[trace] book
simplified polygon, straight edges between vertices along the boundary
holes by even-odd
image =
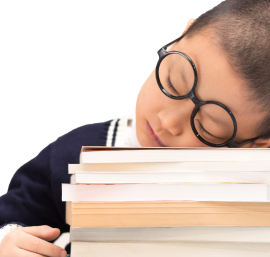
[[[67,210],[76,210],[76,212],[84,210],[88,212],[89,211],[97,209],[104,210],[110,210],[138,209],[136,210],[145,209],[143,210],[152,209],[163,208],[170,209],[174,208],[179,210],[182,209],[196,209],[199,211],[202,209],[209,208],[218,209],[223,208],[227,210],[235,211],[238,210],[247,211],[251,210],[256,209],[256,211],[261,211],[265,212],[270,210],[270,202],[206,202],[202,201],[198,202],[194,201],[157,201],[149,202],[146,201],[142,202],[66,202]]]
[[[115,172],[109,171],[108,172],[102,171],[95,172],[91,171],[78,171],[71,176],[71,184],[140,184],[171,183],[235,183],[239,184],[256,183],[270,183],[270,172],[263,171],[249,172],[238,172],[234,171],[220,172],[193,172],[165,171],[167,172],[159,171],[138,171],[134,172],[128,171]]]
[[[192,201],[232,201],[239,202],[243,201],[250,202],[270,202],[270,184],[219,184],[211,183],[213,184],[199,183],[182,183],[180,184],[133,184],[99,185],[80,185],[62,184],[62,201],[85,201],[98,202],[121,201],[181,201],[185,200]]]
[[[236,202],[194,202],[184,201],[182,202],[119,202],[106,203],[96,202],[67,202],[66,207],[66,222],[73,227],[133,227],[177,226],[269,226],[269,211],[270,203]]]
[[[270,243],[269,233],[270,235],[270,227],[262,227],[248,226],[244,227],[232,226],[191,226],[189,227],[186,226],[182,227],[103,227],[97,228],[93,227],[85,228],[86,227],[78,228],[70,228],[70,241],[73,242],[138,242],[192,242],[240,242],[263,243]]]
[[[145,213],[115,214],[80,214],[72,215],[71,219],[67,219],[66,222],[73,227],[129,227],[146,226],[150,227],[163,226],[270,226],[270,212],[252,212],[232,213],[222,212],[220,213],[216,212],[214,213]]]
[[[168,172],[172,171],[183,172],[233,172],[264,172],[262,171],[270,172],[270,160],[264,161],[238,161],[210,162],[204,161],[200,162],[195,160],[188,162],[183,161],[181,162],[156,162],[118,163],[95,163],[73,164],[68,165],[68,174],[74,174],[78,171],[106,172],[146,172],[150,171],[161,172]]]
[[[236,202],[231,202],[234,204],[227,203],[227,205],[221,205],[222,202],[216,202],[216,205],[212,205],[211,202],[202,202],[205,204],[196,206],[196,204],[188,206],[180,203],[193,203],[192,201],[188,202],[182,201],[184,202],[171,202],[171,205],[166,205],[161,202],[159,206],[152,205],[153,202],[147,202],[150,204],[144,206],[139,203],[132,204],[128,203],[130,202],[124,203],[119,207],[116,203],[113,208],[109,203],[103,203],[102,207],[96,206],[95,203],[81,202],[66,202],[66,211],[69,215],[86,214],[115,214],[156,213],[221,213],[233,213],[256,212],[269,212],[270,210],[269,203],[262,203],[261,205],[257,205],[251,202],[243,206],[240,201],[236,206]],[[196,203],[202,203],[200,202],[193,202]]]
[[[183,161],[188,162],[193,162],[197,161],[202,162],[215,162],[219,161],[222,162],[231,161],[269,161],[270,153],[270,149],[268,148],[247,149],[239,148],[232,149],[226,148],[220,148],[216,149],[210,148],[167,148],[165,149],[161,147],[153,148],[137,148],[105,147],[82,147],[82,150],[80,154],[80,163],[115,163],[120,162],[124,163],[135,162],[179,162]]]
[[[112,222],[120,216],[121,220],[114,223],[124,227],[139,225],[137,226],[142,226],[142,224],[152,226],[158,225],[169,226],[169,224],[177,226],[198,225],[206,226],[221,225],[233,225],[260,226],[267,225],[268,221],[265,218],[265,214],[268,214],[270,210],[270,203],[236,202],[200,202],[185,201],[181,202],[110,202],[106,203],[94,202],[66,202],[66,222],[73,227],[99,227],[103,225],[112,227],[113,226]],[[166,218],[174,217],[178,218],[174,221],[166,221]],[[132,218],[137,214],[137,224]],[[259,213],[263,214],[260,218],[260,220],[256,220]],[[245,218],[239,223],[237,223],[243,216]],[[207,220],[207,216],[213,220]],[[100,219],[104,218],[104,224]],[[249,215],[249,219],[245,214],[245,213]],[[162,218],[157,221],[157,217]],[[232,221],[233,216],[235,220]],[[250,215],[251,212],[254,216]],[[150,222],[147,221],[151,218]]]
[[[269,257],[270,247],[270,243],[244,243],[210,242],[165,242],[149,243],[141,242],[137,243],[117,242],[112,243],[96,242],[71,242],[71,256],[90,257],[88,256],[102,257],[106,256],[115,257],[123,256],[128,257],[160,257],[169,256],[176,257],[180,256],[197,257],[237,257]]]

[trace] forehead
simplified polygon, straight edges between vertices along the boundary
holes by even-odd
[[[250,98],[251,94],[246,85],[245,81],[234,71],[227,58],[217,41],[210,37],[199,34],[190,38],[185,37],[168,50],[175,50],[183,52],[189,56],[193,61],[197,69],[198,77],[198,81],[195,93],[198,98],[202,101],[216,101],[221,103],[228,107],[233,113],[236,119],[238,127],[238,140],[242,140],[256,136],[256,124],[258,124],[262,118],[255,103],[248,100]]]

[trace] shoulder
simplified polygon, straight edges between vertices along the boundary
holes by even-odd
[[[60,145],[67,146],[71,147],[78,144],[83,143],[88,143],[91,145],[104,145],[106,144],[107,134],[108,129],[112,121],[112,120],[101,123],[97,123],[85,125],[77,128],[58,138],[56,142]]]
[[[82,146],[105,146],[107,138],[108,130],[113,120],[110,120],[105,122],[99,123],[90,124],[79,127],[59,137],[53,144],[51,152],[51,161],[61,158],[67,159],[72,162],[76,163],[78,160],[79,154]]]

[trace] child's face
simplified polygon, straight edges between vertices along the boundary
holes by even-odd
[[[198,74],[198,82],[195,91],[197,98],[202,101],[216,101],[222,103],[231,110],[235,117],[237,122],[237,128],[236,141],[241,142],[257,136],[256,131],[259,123],[263,117],[256,108],[255,102],[248,102],[249,95],[244,80],[239,77],[233,70],[227,60],[223,52],[213,40],[200,34],[190,38],[185,37],[177,43],[170,47],[167,51],[177,50],[186,54],[194,61]],[[136,127],[138,140],[142,146],[147,147],[163,146],[176,147],[207,147],[193,133],[190,123],[191,114],[194,108],[193,102],[188,98],[181,100],[174,100],[169,98],[162,93],[157,84],[154,70],[144,84],[141,89],[137,99],[136,112]],[[204,125],[210,133],[220,133],[210,123]],[[252,144],[247,144],[242,147],[250,147]]]

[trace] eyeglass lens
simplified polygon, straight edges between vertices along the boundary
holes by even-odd
[[[201,137],[208,142],[214,144],[221,144],[226,142],[232,137],[234,130],[233,120],[227,111],[218,105],[214,104],[203,104],[200,108],[193,120],[194,126]],[[178,97],[187,95],[191,90],[193,86],[195,78],[193,68],[189,61],[186,58],[179,54],[169,54],[161,61],[158,74],[162,86],[170,95]]]

